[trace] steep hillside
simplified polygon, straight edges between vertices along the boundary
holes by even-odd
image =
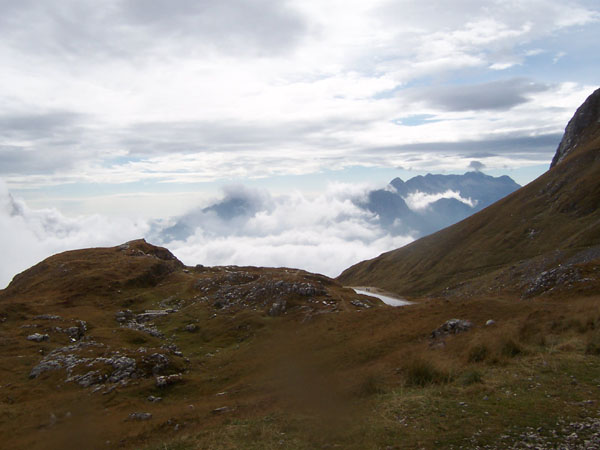
[[[579,134],[566,139],[574,145],[568,148],[561,147],[562,160],[533,182],[475,215],[451,227],[368,261],[361,262],[343,272],[337,280],[348,285],[372,285],[405,295],[418,296],[428,294],[477,294],[508,291],[528,296],[568,289],[592,292],[598,287],[598,259],[600,255],[600,130],[600,113],[597,107],[600,94],[598,89],[582,104],[567,130],[578,130]],[[575,121],[577,117],[584,117],[584,126]]]

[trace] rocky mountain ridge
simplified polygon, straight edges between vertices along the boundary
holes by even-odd
[[[338,279],[343,283],[372,285],[406,295],[475,295],[505,292],[518,293],[524,297],[553,293],[571,289],[592,293],[598,288],[598,272],[600,252],[600,138],[598,123],[600,112],[596,107],[600,94],[599,90],[592,94],[571,121],[567,133],[556,154],[557,163],[547,172],[534,181],[484,210],[456,224],[401,248],[360,263],[344,271]],[[577,137],[567,135],[577,129]]]
[[[396,178],[390,182],[387,188],[369,192],[367,201],[359,202],[359,206],[376,214],[378,223],[385,229],[395,235],[410,235],[416,238],[432,233],[457,222],[485,208],[496,201],[517,190],[520,186],[507,176],[494,177],[475,171],[459,175],[430,174],[414,177],[406,181]]]
[[[557,165],[577,147],[583,139],[589,139],[594,136],[597,136],[600,131],[600,88],[588,97],[584,103],[578,108],[572,119],[568,123],[560,143],[550,165],[551,168]]]

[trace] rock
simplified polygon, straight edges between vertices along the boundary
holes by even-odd
[[[61,316],[49,314],[43,314],[35,316],[34,315],[33,319],[40,320],[60,320],[61,318]]]
[[[29,378],[37,378],[41,373],[52,370],[58,370],[63,366],[57,361],[49,360],[47,361],[43,361],[37,365],[30,371]]]
[[[487,326],[491,326],[496,324],[496,322],[492,319],[490,319],[486,321],[485,325]]]
[[[147,322],[167,315],[174,310],[146,310],[145,312],[140,314],[136,315],[135,320],[139,323]]]
[[[275,302],[274,302],[268,312],[269,317],[270,316],[279,316],[283,314],[286,310],[287,302],[284,300],[279,300]]]
[[[188,332],[196,332],[198,328],[199,327],[195,324],[189,324],[185,326],[184,330]]]
[[[152,395],[151,395],[147,397],[147,401],[154,403],[154,402],[158,402],[162,401],[162,397],[156,397]]]
[[[70,327],[63,330],[71,339],[75,340],[79,340],[84,334],[83,330],[79,327],[75,326],[74,327]]]
[[[364,308],[369,308],[372,306],[366,302],[361,301],[357,299],[356,299],[349,302],[353,305],[357,307]]]
[[[450,319],[435,330],[431,333],[430,337],[433,339],[444,336],[452,334],[456,334],[467,331],[473,327],[473,325],[470,321],[466,320],[456,319]]]
[[[143,412],[136,412],[130,414],[129,417],[130,420],[143,421],[149,420],[153,417],[151,413]]]
[[[104,379],[102,375],[101,375],[99,371],[95,370],[96,371],[90,371],[83,375],[77,376],[73,378],[80,386],[84,387],[88,387],[95,384],[101,383]]]
[[[123,381],[127,381],[128,379],[133,378],[136,370],[136,363],[135,359],[129,357],[123,356],[115,356],[108,358],[98,358],[94,361],[101,362],[111,365],[115,369],[110,375],[108,381],[115,383]]]
[[[164,387],[181,382],[183,380],[182,375],[183,374],[171,374],[173,375],[157,376],[156,379],[156,386],[161,388]]]
[[[568,265],[564,266],[560,265],[559,266],[549,270],[541,272],[536,279],[532,281],[527,289],[522,296],[524,298],[534,297],[535,296],[552,291],[557,288],[568,288],[582,280],[582,275],[580,269]]]
[[[222,414],[230,411],[232,409],[224,405],[224,407],[220,407],[215,409],[211,411],[214,414]]]
[[[34,333],[34,334],[27,336],[27,340],[38,342],[48,341],[49,339],[49,335],[47,334]]]
[[[153,353],[152,355],[142,357],[143,362],[151,366],[151,370],[154,375],[158,375],[162,373],[166,369],[167,369],[170,363],[169,358],[165,355],[161,353]]]
[[[123,323],[128,321],[129,320],[133,319],[134,315],[132,311],[130,310],[126,310],[122,311],[118,311],[115,315],[115,320],[120,323]]]

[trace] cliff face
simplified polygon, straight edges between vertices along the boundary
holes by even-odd
[[[582,139],[588,139],[598,135],[600,127],[600,89],[595,90],[577,110],[575,114],[566,127],[565,132],[550,166],[551,168],[558,164],[578,146],[582,143]]]

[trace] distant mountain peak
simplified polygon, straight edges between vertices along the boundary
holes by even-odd
[[[581,106],[576,111],[574,115],[567,125],[565,132],[552,161],[550,167],[551,168],[559,163],[574,150],[577,146],[594,137],[600,136],[600,88],[591,94]]]
[[[405,181],[396,177],[389,183],[387,188],[370,192],[367,201],[359,205],[375,214],[381,226],[393,234],[409,234],[414,237],[420,237],[438,230],[463,219],[511,193],[521,187],[508,176],[496,177],[472,170],[462,175],[454,174],[449,175],[429,173],[413,177]]]

